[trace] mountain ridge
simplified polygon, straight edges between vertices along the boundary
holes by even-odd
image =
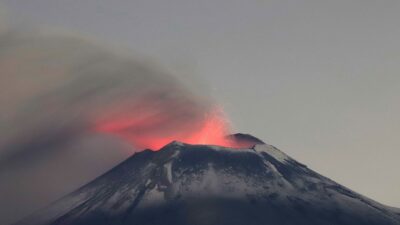
[[[135,154],[98,178],[46,208],[21,221],[16,225],[62,225],[143,224],[263,224],[312,224],[324,225],[341,224],[396,225],[400,224],[400,217],[396,211],[390,208],[356,193],[308,168],[271,145],[258,143],[250,148],[233,149],[219,146],[191,145],[175,141],[157,151],[145,150]]]

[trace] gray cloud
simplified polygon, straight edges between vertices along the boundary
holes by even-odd
[[[146,142],[138,141],[153,136],[161,138],[189,133],[198,127],[212,107],[211,100],[197,96],[182,85],[179,79],[160,67],[145,60],[136,58],[77,35],[44,32],[40,31],[30,32],[18,30],[3,31],[0,38],[0,139],[0,202],[7,202],[7,209],[3,209],[0,217],[5,221],[15,220],[34,209],[44,205],[94,177],[131,154],[138,148],[147,147]],[[118,124],[121,120],[129,124],[117,130],[132,136],[131,145],[124,140],[97,129],[104,123],[108,126],[112,126],[114,122]],[[135,119],[139,120],[132,124]]]

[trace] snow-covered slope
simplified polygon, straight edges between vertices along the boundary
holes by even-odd
[[[173,142],[156,152],[146,150],[136,154],[108,172],[80,189],[18,223],[17,225],[139,225],[203,225],[207,224],[224,225],[256,225],[260,224],[275,225],[314,225],[400,225],[400,216],[392,209],[360,195],[311,170],[271,145],[260,143],[249,149],[231,149],[217,146],[191,145],[177,142]]]

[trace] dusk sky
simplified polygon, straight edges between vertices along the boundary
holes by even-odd
[[[360,193],[390,206],[400,207],[400,118],[400,43],[400,2],[387,0],[379,1],[362,0],[312,1],[258,0],[243,1],[233,0],[207,0],[199,1],[177,0],[164,1],[160,0],[75,0],[71,1],[37,0],[1,0],[2,27],[40,28],[78,34],[122,49],[132,55],[149,59],[183,78],[195,91],[212,97],[222,106],[230,119],[235,131],[251,134],[277,147],[304,164],[324,175]],[[108,162],[108,167],[123,157],[114,155],[116,161]],[[4,100],[0,108],[7,108]],[[0,77],[2,82],[7,78]]]

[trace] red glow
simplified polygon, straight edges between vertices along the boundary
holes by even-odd
[[[180,115],[172,114],[155,113],[151,110],[142,110],[140,115],[121,116],[102,121],[97,124],[96,130],[100,132],[116,135],[128,141],[138,148],[143,149],[147,148],[157,150],[169,143],[173,141],[178,141],[190,144],[199,144],[216,145],[235,148],[248,147],[248,144],[238,143],[225,137],[230,133],[229,124],[221,110],[214,110],[201,118],[191,120],[187,119]]]

